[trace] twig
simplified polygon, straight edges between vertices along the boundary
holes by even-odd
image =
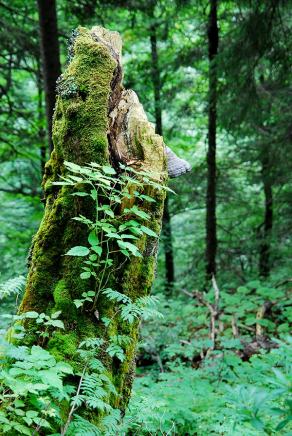
[[[232,331],[234,338],[238,338],[239,336],[239,331],[237,323],[237,318],[235,314],[232,315],[231,323],[232,327]]]
[[[71,421],[74,413],[76,409],[76,403],[74,400],[71,408],[66,422],[64,428],[61,433],[61,436],[65,436],[66,434]],[[87,368],[87,363],[84,368],[81,376],[80,379],[75,397],[79,396],[79,395],[81,388],[82,382],[84,378],[85,373]]]
[[[211,347],[207,350],[206,356],[213,350],[215,349],[217,332],[216,325],[216,321],[219,321],[220,310],[219,309],[220,291],[215,278],[213,274],[212,279],[212,284],[214,291],[215,296],[215,300],[214,304],[209,303],[204,297],[204,296],[201,292],[197,291],[192,292],[192,293],[182,289],[182,292],[191,298],[196,298],[201,305],[205,306],[209,310],[211,319],[210,320],[210,338],[212,342]],[[220,326],[220,330],[222,330],[222,323]]]

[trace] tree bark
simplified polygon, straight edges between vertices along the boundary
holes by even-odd
[[[152,67],[151,71],[154,94],[155,114],[156,133],[163,136],[162,113],[161,88],[161,83],[157,45],[157,41],[156,24],[153,22],[150,27],[150,35],[151,53]],[[169,201],[167,197],[165,202],[163,220],[163,238],[162,238],[164,247],[165,259],[165,290],[166,294],[172,294],[173,286],[175,279],[175,274],[174,261],[172,232],[169,208]],[[152,20],[154,20],[153,11],[152,12]]]
[[[209,69],[209,87],[208,122],[208,141],[207,164],[207,184],[206,207],[206,277],[209,281],[210,277],[216,273],[217,232],[216,217],[216,138],[217,116],[217,74],[216,57],[218,50],[219,35],[217,21],[217,0],[210,0],[210,8],[208,28]]]
[[[40,162],[41,172],[42,178],[44,175],[45,166],[46,160],[46,154],[47,150],[45,137],[46,135],[45,129],[43,127],[43,89],[41,77],[41,69],[39,63],[38,65],[38,75],[37,79],[38,97],[38,127],[40,147]]]
[[[271,243],[271,238],[273,226],[273,199],[272,182],[271,178],[269,160],[268,156],[264,156],[262,159],[262,178],[264,191],[265,205],[264,225],[263,230],[263,234],[261,240],[259,254],[259,272],[261,276],[265,278],[269,276],[271,267],[270,263]]]
[[[80,279],[81,265],[80,257],[63,256],[73,246],[87,245],[87,227],[71,218],[81,215],[89,217],[96,213],[96,204],[85,197],[72,196],[69,187],[52,185],[60,176],[66,176],[65,160],[81,165],[92,162],[103,165],[117,165],[118,160],[141,170],[151,170],[158,174],[158,180],[163,184],[167,179],[165,148],[163,141],[148,121],[135,93],[130,90],[124,90],[121,83],[122,75],[119,52],[121,42],[118,34],[98,27],[91,30],[79,27],[70,50],[71,60],[66,70],[58,82],[58,95],[53,124],[54,149],[46,166],[43,184],[46,202],[45,213],[33,245],[31,263],[24,297],[19,312],[34,311],[48,313],[62,311],[60,318],[64,323],[65,331],[57,330],[44,346],[58,359],[65,360],[82,373],[77,351],[79,342],[89,337],[101,337],[107,342],[108,334],[100,320],[104,317],[113,318],[113,330],[116,334],[128,336],[132,341],[125,346],[125,360],[121,362],[107,356],[104,362],[108,375],[114,383],[119,396],[110,395],[108,401],[113,407],[124,410],[128,402],[135,371],[135,349],[138,338],[139,322],[129,324],[114,315],[116,306],[104,296],[99,296],[95,310],[78,311],[72,301],[81,297],[82,293],[94,290],[100,278],[85,280]],[[153,281],[156,261],[157,239],[144,233],[135,242],[143,257],[132,257],[124,264],[120,262],[120,253],[115,254],[119,272],[110,276],[108,286],[128,296],[134,301],[138,298],[149,294]],[[141,207],[151,216],[146,225],[159,234],[163,213],[164,193],[150,186],[144,186],[144,193],[155,198],[155,203],[144,201]],[[38,344],[40,339],[35,326],[32,322],[26,325],[25,345]],[[91,412],[90,419],[96,423],[99,415]],[[125,197],[120,209],[127,207],[129,200]]]
[[[61,73],[60,58],[60,52],[59,48],[57,24],[56,4],[55,0],[38,0],[39,25],[41,53],[46,102],[47,129],[48,133],[48,141],[50,153],[53,149],[52,132],[52,120],[56,97],[56,82]]]

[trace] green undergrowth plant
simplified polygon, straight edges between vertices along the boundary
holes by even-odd
[[[124,421],[118,434],[125,435],[177,435],[186,434],[202,436],[213,435],[239,436],[290,435],[292,430],[291,391],[292,387],[291,368],[292,357],[291,350],[292,339],[288,337],[278,343],[279,347],[269,352],[264,351],[252,357],[249,362],[245,362],[228,349],[220,353],[215,353],[207,359],[197,368],[188,365],[179,359],[165,365],[162,372],[140,370],[140,375],[135,382],[133,395]]]
[[[3,434],[86,435],[116,434],[121,413],[111,405],[110,399],[119,395],[106,367],[107,355],[122,363],[125,359],[125,349],[131,345],[132,337],[118,333],[110,327],[117,317],[129,325],[140,320],[160,315],[156,309],[157,297],[143,296],[134,299],[108,286],[111,276],[132,257],[141,257],[142,255],[136,243],[143,234],[153,238],[160,236],[151,228],[150,217],[140,206],[144,202],[152,203],[156,201],[149,195],[143,194],[145,185],[155,190],[166,189],[149,172],[139,172],[121,164],[118,172],[109,166],[103,166],[93,163],[83,166],[64,162],[69,174],[54,184],[72,189],[72,196],[88,198],[95,203],[95,216],[87,217],[80,215],[73,218],[88,228],[88,244],[75,246],[63,255],[74,257],[83,258],[80,274],[82,280],[94,280],[95,286],[91,291],[83,292],[73,303],[78,311],[91,311],[99,321],[98,302],[100,297],[105,298],[114,308],[111,318],[102,317],[101,321],[107,333],[100,337],[85,337],[77,346],[79,366],[75,368],[53,355],[45,349],[46,345],[65,329],[61,310],[44,313],[33,311],[25,312],[14,316],[12,326],[7,335],[10,343],[3,341],[1,348],[0,396],[0,418]],[[21,346],[21,340],[26,334],[26,320],[37,325],[38,344],[31,347]],[[119,265],[115,261],[117,253],[119,257]]]
[[[76,299],[74,303],[79,308],[85,304],[92,303],[91,310],[95,309],[100,293],[112,292],[107,287],[110,278],[114,272],[118,271],[130,256],[143,257],[136,243],[142,235],[146,235],[156,239],[160,236],[151,227],[150,216],[141,206],[144,202],[155,203],[155,199],[143,193],[145,186],[157,190],[171,190],[157,181],[152,173],[144,171],[139,171],[121,164],[119,166],[119,173],[111,166],[104,166],[94,163],[85,166],[81,166],[68,162],[64,162],[69,174],[65,177],[62,177],[62,181],[54,182],[55,185],[72,187],[74,191],[72,195],[78,197],[88,197],[96,204],[94,217],[87,217],[80,215],[73,219],[85,225],[88,229],[88,246],[83,245],[72,247],[65,255],[83,258],[82,271],[80,275],[81,279],[86,280],[94,277],[96,281],[96,289],[83,294],[81,299]],[[121,256],[118,266],[115,261],[117,254]]]
[[[20,296],[21,296],[25,285],[26,280],[24,276],[20,274],[20,276],[9,279],[2,283],[0,283],[0,334],[4,334],[7,327],[8,327],[11,320],[11,316],[17,308]]]
[[[222,434],[232,436],[246,435],[250,436],[273,435],[291,435],[292,427],[291,403],[292,399],[292,354],[291,339],[288,335],[291,324],[291,304],[289,287],[261,281],[251,281],[236,289],[229,285],[220,287],[219,302],[219,318],[216,322],[216,334],[215,349],[210,336],[210,304],[215,304],[214,288],[201,294],[202,300],[198,301],[195,292],[182,293],[174,298],[167,298],[159,293],[159,309],[165,317],[154,321],[150,320],[143,323],[142,335],[138,357],[138,375],[134,384],[134,392],[122,427],[119,434],[148,435],[176,435],[185,434],[205,436]],[[262,310],[268,302],[269,311],[263,314]]]

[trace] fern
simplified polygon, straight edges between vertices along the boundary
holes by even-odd
[[[0,299],[6,298],[12,295],[17,295],[21,293],[22,292],[26,282],[26,278],[24,276],[20,275],[20,276],[13,278],[12,278],[1,284],[0,285]]]
[[[89,349],[95,349],[95,350],[99,348],[104,342],[104,340],[100,338],[87,338],[87,339],[81,342],[79,346],[80,349],[84,348]]]
[[[114,301],[126,304],[126,303],[130,303],[133,301],[127,296],[117,291],[110,289],[112,288],[108,288],[103,290],[103,294],[107,296],[111,301]]]
[[[102,419],[101,424],[101,428],[104,428],[105,430],[104,434],[109,435],[115,435],[119,434],[118,431],[118,425],[121,418],[121,412],[117,409],[112,409],[112,411],[106,416]]]
[[[87,420],[76,414],[75,413],[74,418],[68,429],[68,436],[101,436],[102,434],[100,430],[94,425]]]

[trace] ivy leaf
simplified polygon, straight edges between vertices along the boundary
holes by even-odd
[[[89,249],[87,247],[83,246],[76,246],[72,248],[65,254],[67,255],[81,257],[87,256],[89,253]]]

